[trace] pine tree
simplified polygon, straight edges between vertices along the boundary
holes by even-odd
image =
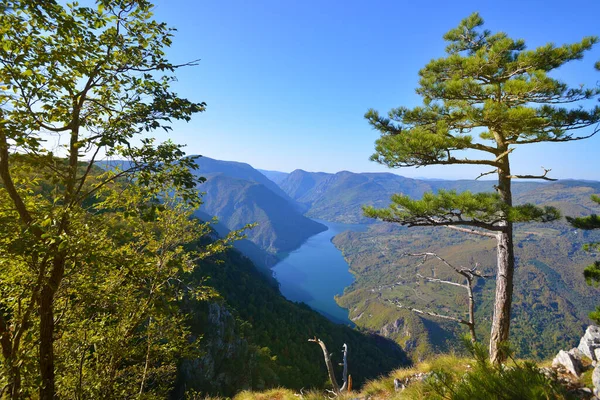
[[[394,195],[389,209],[364,208],[367,216],[410,226],[442,226],[497,239],[497,270],[495,303],[490,342],[490,359],[497,364],[505,359],[500,344],[508,340],[515,264],[513,244],[513,222],[550,221],[559,218],[558,211],[550,207],[540,208],[530,204],[513,206],[511,183],[513,179],[538,179],[551,180],[546,169],[540,175],[515,174],[511,171],[510,156],[519,146],[547,142],[565,142],[584,139],[594,135],[598,130],[587,131],[585,135],[577,135],[577,131],[600,122],[600,106],[589,109],[564,106],[598,97],[600,89],[572,88],[548,74],[571,60],[578,60],[599,41],[597,37],[586,37],[577,43],[558,46],[550,44],[528,51],[523,40],[514,40],[502,32],[494,33],[482,29],[483,19],[475,12],[443,36],[447,43],[446,56],[429,62],[420,72],[420,82],[416,91],[423,99],[423,105],[413,108],[401,107],[391,110],[386,118],[374,110],[369,110],[365,116],[369,122],[382,135],[376,142],[376,152],[370,159],[392,168],[434,165],[478,165],[491,168],[478,177],[495,174],[498,180],[495,193],[458,193],[451,191],[427,194],[420,200],[412,200],[402,195]],[[455,155],[464,149],[469,151],[464,159]]]

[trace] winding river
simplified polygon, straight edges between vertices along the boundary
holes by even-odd
[[[285,297],[292,301],[305,303],[331,320],[335,322],[353,325],[348,316],[348,310],[341,307],[335,302],[334,296],[342,294],[345,288],[354,282],[354,277],[349,271],[349,267],[342,254],[334,245],[331,240],[336,235],[347,230],[358,231],[365,231],[368,226],[336,223],[325,221],[315,220],[327,226],[328,230],[311,237],[299,248],[291,253],[283,260],[273,267],[274,275],[280,285],[280,290]]]

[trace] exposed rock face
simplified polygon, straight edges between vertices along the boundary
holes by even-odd
[[[598,361],[598,359],[595,350],[600,348],[600,327],[592,325],[589,325],[587,329],[579,344],[578,348],[585,356],[589,358],[593,361]]]
[[[390,323],[383,325],[379,332],[383,336],[395,340],[399,336],[405,338],[404,344],[403,346],[405,351],[410,351],[417,346],[417,341],[412,338],[411,331],[409,325],[403,316]]]
[[[579,377],[582,371],[582,367],[581,360],[575,356],[571,352],[567,352],[561,349],[554,359],[552,363],[552,367],[564,366],[568,372],[577,377]]]
[[[192,311],[193,323],[203,327],[201,342],[202,354],[195,357],[182,360],[179,369],[178,383],[173,394],[174,398],[184,398],[184,390],[189,389],[197,390],[207,393],[225,393],[229,395],[241,390],[252,388],[252,371],[255,366],[249,344],[239,334],[235,318],[225,304],[218,302],[212,302],[198,307]]]
[[[600,396],[600,368],[596,367],[593,372],[592,377],[592,382],[594,386],[594,393],[596,396]]]

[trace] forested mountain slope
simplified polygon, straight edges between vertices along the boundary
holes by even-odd
[[[365,233],[347,232],[334,237],[334,242],[343,253],[357,279],[338,300],[339,304],[350,309],[350,317],[358,326],[371,329],[402,344],[416,358],[422,358],[433,352],[446,351],[456,343],[456,334],[464,332],[463,327],[453,322],[445,323],[439,318],[418,316],[407,309],[399,309],[389,301],[398,301],[404,306],[462,318],[467,316],[467,295],[465,289],[426,281],[417,275],[463,283],[462,278],[441,263],[431,259],[423,264],[421,257],[408,257],[406,253],[434,252],[455,265],[468,267],[478,262],[483,273],[495,275],[495,240],[452,231],[444,228],[406,228],[388,224],[375,224]],[[590,323],[587,315],[600,301],[600,294],[586,285],[582,274],[583,270],[596,256],[580,250],[585,242],[600,240],[600,235],[574,230],[564,223],[560,223],[518,225],[515,232],[517,261],[511,342],[519,356],[540,359],[551,356],[558,348],[571,346],[580,334],[584,326]],[[487,340],[492,311],[495,282],[493,278],[479,280],[475,287],[477,331],[480,338]]]
[[[213,159],[208,157],[203,156],[196,159],[196,163],[198,166],[198,173],[203,176],[215,174],[221,174],[232,178],[236,178],[251,182],[262,184],[272,192],[284,199],[293,204],[293,200],[285,193],[281,189],[274,181],[270,179],[247,163],[232,161],[226,161]]]
[[[239,229],[250,223],[254,223],[258,225],[247,232],[248,239],[266,252],[278,256],[282,256],[298,247],[309,237],[327,229],[324,225],[311,220],[299,213],[289,201],[279,196],[262,184],[252,181],[231,177],[224,174],[210,174],[200,171],[208,180],[199,188],[205,192],[200,210],[206,214],[217,217],[219,222],[231,230]]]
[[[183,388],[197,390],[210,394],[231,395],[242,389],[261,389],[280,386],[296,389],[325,386],[327,379],[321,348],[307,340],[316,336],[326,343],[335,363],[336,373],[341,374],[341,367],[336,366],[341,360],[341,348],[344,343],[348,343],[350,374],[357,385],[407,363],[407,358],[401,348],[391,340],[373,334],[363,333],[346,326],[333,323],[306,306],[287,301],[254,267],[250,261],[234,249],[215,260],[203,261],[190,278],[192,282],[201,283],[214,289],[220,297],[206,301],[187,300],[183,306],[189,314],[193,335],[202,336],[201,347],[203,353],[200,358],[193,358],[181,363],[178,382],[173,398],[182,398]]]
[[[449,350],[462,328],[457,324],[430,317],[423,318],[405,309],[399,309],[388,301],[398,299],[406,306],[462,317],[467,314],[465,289],[425,282],[416,274],[458,281],[460,277],[431,261],[421,266],[416,258],[402,257],[406,253],[432,251],[460,266],[477,261],[487,273],[495,273],[495,243],[491,240],[444,229],[408,228],[387,224],[375,224],[366,233],[348,232],[336,236],[334,243],[343,253],[356,277],[356,281],[337,302],[350,310],[350,318],[360,327],[373,330],[400,343],[417,359],[431,353]],[[564,220],[549,224],[521,224],[516,227],[516,249],[517,265],[513,333],[513,343],[519,355],[537,358],[547,357],[559,346],[567,347],[589,321],[586,314],[600,301],[600,295],[586,286],[582,276],[583,268],[593,260],[595,255],[581,251],[584,243],[600,239],[598,234],[573,229]],[[351,222],[375,222],[362,217],[361,206],[371,204],[381,208],[388,205],[391,194],[402,193],[418,199],[427,191],[448,190],[493,191],[494,181],[461,180],[457,181],[408,179],[397,175],[341,172],[336,174],[314,173],[295,170],[281,184],[282,189],[294,199],[308,206],[307,215],[325,220]],[[551,183],[531,182],[517,182],[513,183],[515,204],[530,203],[555,206],[566,216],[588,215],[597,211],[589,195],[600,192],[600,182],[566,180]],[[479,282],[476,288],[478,328],[479,337],[488,336],[495,282],[493,278]]]

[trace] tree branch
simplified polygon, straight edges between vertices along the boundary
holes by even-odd
[[[446,225],[445,227],[449,229],[457,230],[458,231],[472,234],[497,239],[497,235],[493,233],[484,232],[473,229],[459,227],[459,226]]]
[[[482,173],[477,177],[474,179],[477,180],[483,177],[484,176],[490,175],[498,172],[498,169],[495,169],[490,171]]]
[[[331,359],[324,342],[315,337],[312,339],[308,339],[309,342],[314,342],[320,345],[323,352],[326,365],[328,372],[335,394],[340,394],[340,388],[336,380]]]
[[[558,179],[546,177],[549,171],[550,173],[551,169],[547,169],[543,167],[542,168],[545,172],[541,175],[512,175],[508,176],[508,178],[513,179],[541,179],[551,181],[557,181]]]
[[[438,318],[454,321],[462,324],[469,325],[469,322],[463,319],[441,314],[435,313],[431,311],[425,311],[402,305],[402,304],[389,300],[392,304],[396,305],[396,307],[410,310],[411,311],[419,314],[432,316]]]
[[[468,286],[466,285],[450,281],[443,280],[436,278],[434,278],[426,277],[420,274],[417,274],[416,276],[429,282],[442,283],[460,287],[468,289]]]

